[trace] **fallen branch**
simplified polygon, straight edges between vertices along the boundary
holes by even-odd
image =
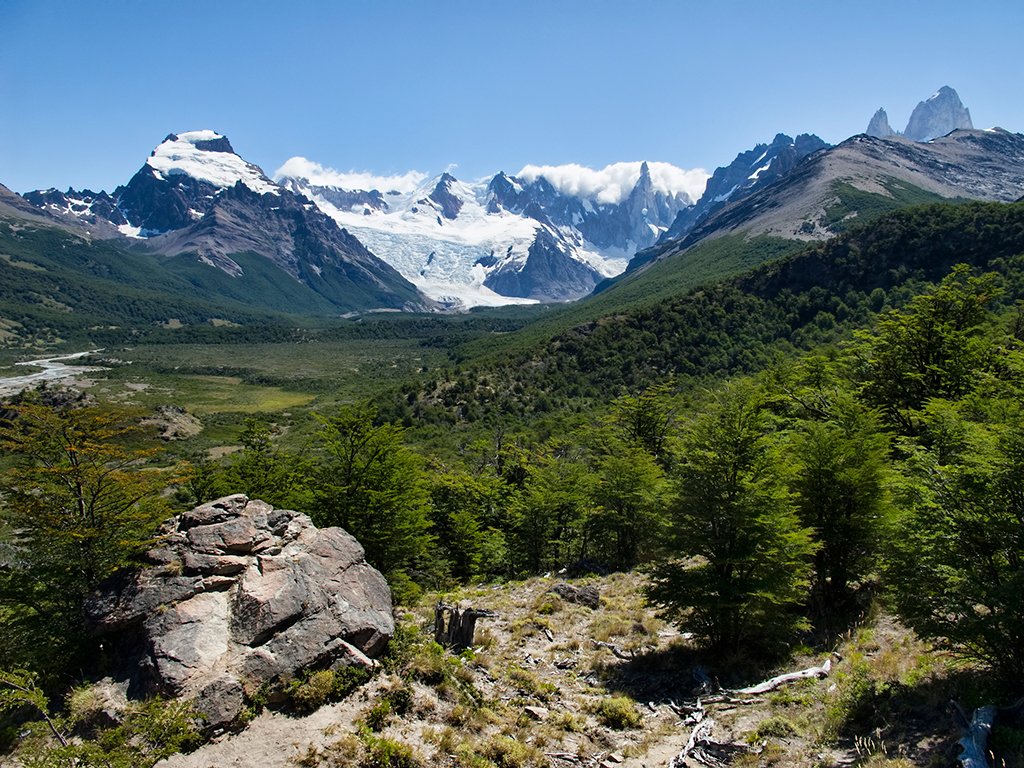
[[[755,704],[759,700],[752,698],[740,699],[734,697],[728,693],[724,693],[706,697],[703,702],[710,704],[713,703],[731,705],[729,706]]]
[[[593,644],[598,647],[608,648],[613,654],[617,658],[622,660],[631,661],[635,659],[635,656],[631,650],[628,654],[614,644],[606,642],[593,640]]]
[[[745,753],[749,751],[744,745],[718,742],[710,737],[716,723],[707,713],[699,698],[686,722],[693,722],[693,728],[686,744],[679,754],[670,761],[669,768],[686,768],[686,761],[690,759],[712,768],[729,765],[737,753]],[[673,709],[679,709],[673,705]]]
[[[561,752],[545,752],[545,756],[549,758],[562,760],[576,763],[580,762],[579,756],[573,753]]]
[[[756,685],[731,691],[731,693],[750,695],[754,695],[772,691],[784,685],[798,680],[827,677],[831,670],[831,659],[827,659],[821,667],[811,667],[806,669],[777,676]]]
[[[959,741],[962,751],[958,759],[962,768],[989,768],[990,764],[987,757],[987,747],[990,733],[996,716],[997,710],[995,706],[989,705],[976,709],[966,727],[965,734]],[[966,716],[962,709],[957,705],[958,709],[966,721]]]
[[[686,759],[692,755],[699,742],[710,737],[710,734],[714,727],[714,720],[707,715],[698,699],[697,710],[694,714],[696,721],[686,744],[679,754],[670,761],[669,768],[686,768]]]

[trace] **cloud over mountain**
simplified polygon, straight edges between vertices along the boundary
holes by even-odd
[[[394,191],[405,194],[411,192],[427,178],[427,174],[416,171],[410,171],[400,175],[382,176],[367,172],[354,171],[342,172],[324,166],[300,156],[295,156],[286,161],[274,174],[276,181],[286,177],[307,179],[314,186],[336,187],[348,190],[377,190],[384,193]]]
[[[526,165],[516,176],[531,183],[542,176],[563,194],[593,199],[601,203],[619,203],[627,197],[639,180],[642,161],[614,163],[597,170],[574,163],[554,166]],[[686,170],[665,162],[648,162],[649,170],[655,191],[671,194],[683,193],[693,202],[701,197],[710,174],[702,168]]]

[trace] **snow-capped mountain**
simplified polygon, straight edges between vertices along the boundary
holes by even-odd
[[[339,173],[303,158],[291,158],[274,175],[279,184],[311,199],[323,210],[432,298],[461,306],[506,304],[518,301],[565,301],[586,295],[602,279],[622,272],[633,253],[654,243],[680,210],[691,206],[707,175],[700,171],[687,172],[665,163],[621,163],[596,171],[578,166],[528,166],[515,176],[503,173],[473,182],[462,181],[447,172],[432,178],[414,173],[388,178]]]
[[[63,223],[78,221],[89,233],[107,237],[114,226],[122,235],[145,240],[148,246],[167,255],[193,253],[200,261],[238,278],[245,273],[239,254],[257,254],[341,310],[376,308],[433,309],[437,305],[305,198],[275,183],[258,167],[237,155],[226,137],[208,129],[167,135],[127,184],[110,193],[45,190],[29,193],[24,198]]]

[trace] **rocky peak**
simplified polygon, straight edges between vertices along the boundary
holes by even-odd
[[[867,135],[878,138],[886,138],[895,135],[895,131],[890,126],[885,108],[879,108],[873,116],[870,121],[865,132]]]
[[[649,167],[647,161],[642,161],[640,169],[640,175],[636,186],[640,187],[643,186],[653,186],[653,183],[651,179]]]
[[[200,506],[169,521],[163,528],[159,546],[147,554],[149,565],[137,573],[115,578],[92,596],[85,609],[94,634],[105,637],[125,664],[131,692],[191,697],[212,726],[228,725],[240,714],[245,700],[260,688],[292,678],[305,669],[375,664],[370,658],[382,652],[394,630],[390,591],[382,575],[366,563],[361,545],[341,528],[316,529],[308,516],[235,494]]]
[[[928,141],[958,129],[970,129],[974,127],[968,109],[964,106],[955,90],[948,86],[944,86],[926,100],[919,103],[912,113],[904,134],[907,138],[917,141]]]
[[[517,180],[503,172],[499,172],[489,182],[487,191],[489,199],[488,206],[488,213],[496,213],[503,209],[513,211],[519,207],[519,198],[523,191]]]
[[[200,130],[198,131],[184,132],[179,134],[171,133],[166,136],[158,147],[152,151],[151,156],[155,156],[162,145],[183,142],[190,144],[199,151],[235,153],[227,137],[210,130]]]
[[[445,171],[441,176],[428,198],[435,202],[441,209],[442,215],[449,220],[455,220],[464,203],[452,190],[452,186],[457,180],[450,174]]]

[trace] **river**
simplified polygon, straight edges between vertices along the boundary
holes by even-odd
[[[40,367],[44,370],[20,376],[0,378],[0,397],[7,397],[28,389],[33,388],[44,382],[55,382],[73,378],[86,373],[104,370],[106,368],[95,366],[67,365],[64,361],[72,361],[102,350],[90,350],[88,351],[53,357],[19,362],[14,365]]]

